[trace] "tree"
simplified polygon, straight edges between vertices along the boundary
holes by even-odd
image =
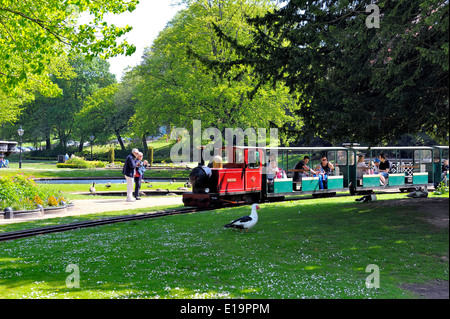
[[[336,143],[346,140],[376,144],[410,133],[414,134],[424,131],[447,142],[449,133],[448,107],[448,0],[376,1],[380,11],[380,28],[369,28],[366,24],[370,12],[366,13],[366,7],[373,1],[325,0],[321,1],[291,0],[284,6],[261,17],[248,18],[248,23],[253,27],[251,43],[240,42],[218,24],[214,24],[217,35],[234,49],[237,58],[232,61],[219,61],[212,59],[201,59],[209,68],[218,72],[232,72],[238,66],[248,66],[261,85],[268,83],[285,83],[301,106],[296,113],[304,119],[304,126],[295,134],[319,136]]]
[[[83,130],[75,130],[75,114],[80,111],[86,99],[96,91],[102,88],[107,87],[116,81],[115,76],[109,72],[109,63],[101,58],[94,58],[90,59],[79,55],[71,58],[69,62],[74,74],[72,78],[68,79],[52,79],[62,90],[62,95],[55,97],[47,97],[39,95],[34,101],[26,105],[29,109],[22,115],[21,122],[27,125],[38,133],[44,134],[47,141],[47,148],[50,148],[50,136],[53,132],[57,135],[61,147],[65,148],[68,140],[74,135],[80,142],[80,152],[84,143],[92,133],[92,128]]]
[[[115,83],[98,90],[86,99],[81,110],[75,116],[75,124],[78,134],[84,134],[81,132],[87,132],[94,135],[96,139],[102,142],[107,142],[113,134],[115,135],[123,151],[125,147],[122,140],[122,135],[129,131],[129,121],[135,112],[134,105],[135,102],[131,94],[134,84],[134,79],[131,73],[127,73],[120,84]]]
[[[132,28],[129,26],[121,27],[110,25],[103,21],[106,13],[118,14],[135,9],[138,0],[99,0],[95,1],[81,0],[48,0],[39,2],[22,0],[2,0],[0,5],[0,124],[15,120],[20,112],[19,105],[32,100],[36,91],[46,96],[55,96],[61,93],[57,86],[51,82],[51,77],[67,76],[67,54],[82,54],[92,57],[96,56],[109,57],[121,54],[131,55],[136,48],[123,39],[119,44],[118,39]],[[82,12],[90,20],[86,23],[77,23]],[[9,103],[12,98],[15,103]]]
[[[208,71],[205,67],[189,54],[188,47],[195,48],[197,55],[224,62],[233,58],[233,53],[225,46],[221,44],[213,29],[213,22],[225,28],[241,41],[247,42],[249,37],[249,27],[245,20],[245,15],[255,16],[263,14],[274,6],[271,1],[219,0],[211,1],[198,0],[185,2],[187,9],[181,10],[160,34],[151,47],[145,51],[142,63],[137,67],[141,80],[136,89],[138,104],[133,121],[133,128],[141,134],[156,134],[161,126],[166,125],[191,128],[193,119],[201,120],[204,127],[212,126],[221,130],[228,127],[236,128],[282,126],[287,122],[296,125],[297,121],[292,115],[296,107],[283,84],[274,87],[264,86],[251,100],[249,96],[257,83],[242,68],[233,74],[233,79],[222,78],[217,74]]]

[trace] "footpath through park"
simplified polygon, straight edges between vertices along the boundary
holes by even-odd
[[[141,199],[133,202],[126,202],[126,198],[120,199],[103,199],[99,196],[94,199],[78,200],[73,200],[74,207],[64,212],[58,213],[52,213],[37,217],[22,219],[24,218],[10,219],[1,219],[0,224],[8,224],[12,223],[25,222],[29,220],[36,220],[60,217],[74,216],[90,214],[96,214],[105,212],[126,210],[142,208],[150,208],[160,206],[177,205],[181,205],[183,204],[181,196],[153,196],[149,197],[141,197]]]

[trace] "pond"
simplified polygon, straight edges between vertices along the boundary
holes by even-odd
[[[35,180],[36,183],[41,184],[91,184],[94,182],[97,184],[105,184],[109,182],[109,183],[114,184],[125,184],[126,182],[125,178],[121,179],[47,179]],[[168,179],[145,179],[146,182],[150,182],[152,183],[159,182],[168,183],[172,180]]]

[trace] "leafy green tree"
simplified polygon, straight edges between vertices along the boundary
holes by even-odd
[[[1,0],[0,5],[0,124],[9,121],[15,121],[20,111],[19,106],[32,100],[36,91],[45,96],[55,96],[61,93],[57,86],[51,81],[51,77],[68,77],[67,54],[81,54],[89,56],[101,56],[106,58],[122,54],[131,55],[135,50],[134,46],[119,38],[131,30],[130,26],[121,27],[107,24],[104,20],[104,16],[108,13],[119,14],[126,11],[134,11],[139,0],[99,0],[95,1],[81,0],[51,0],[41,1],[11,0]],[[84,23],[78,23],[81,13],[88,22]]]
[[[130,91],[132,85],[129,81],[129,75],[124,77],[124,81],[118,84],[112,84],[97,91],[87,98],[82,108],[75,116],[75,124],[78,134],[84,134],[81,132],[89,132],[89,134],[93,134],[98,141],[105,143],[113,136],[116,137],[122,149],[125,150],[125,145],[123,144],[122,137],[124,133],[128,132],[130,128],[128,123],[134,112],[134,101]]]
[[[86,99],[97,90],[110,85],[116,82],[115,76],[109,72],[109,63],[101,58],[94,58],[90,59],[80,55],[70,58],[69,62],[74,74],[72,78],[68,79],[60,79],[56,78],[52,79],[62,90],[62,95],[55,97],[47,97],[39,95],[34,101],[27,104],[27,109],[21,117],[20,121],[36,134],[44,135],[47,141],[47,148],[50,148],[50,135],[55,134],[59,140],[60,146],[64,149],[69,139],[74,135],[80,142],[80,151],[82,148],[83,142],[89,140],[89,136],[92,134],[91,130],[77,130],[75,133],[75,114],[80,111]]]
[[[212,71],[232,73],[238,67],[248,67],[261,85],[268,83],[285,83],[302,107],[295,113],[304,119],[304,126],[296,134],[322,137],[335,143],[347,140],[375,144],[394,139],[408,133],[415,134],[424,131],[444,142],[448,142],[449,131],[448,76],[448,26],[448,0],[402,0],[394,1],[382,0],[376,2],[381,14],[377,16],[365,10],[373,1],[324,0],[320,1],[290,0],[281,7],[260,17],[254,17],[247,20],[252,27],[251,41],[247,43],[240,41],[218,23],[213,23],[217,34],[225,43],[232,47],[237,58],[227,61],[218,61],[214,59],[201,59]],[[370,28],[372,19],[379,19],[380,27]]]
[[[123,151],[125,147],[122,140],[122,135],[130,130],[129,121],[135,111],[134,107],[135,101],[132,95],[132,91],[135,84],[135,78],[132,72],[126,74],[121,83],[115,83],[100,89],[96,91],[86,99],[81,110],[75,116],[75,127],[78,135],[89,134],[93,134],[97,140],[105,143],[114,135],[117,139]]]
[[[265,127],[274,126],[281,127],[288,122],[294,125],[298,122],[293,115],[296,105],[288,93],[287,88],[282,85],[271,86],[265,85],[250,100],[250,96],[257,84],[253,78],[247,74],[245,67],[234,70],[232,78],[227,79],[209,71],[187,51],[189,46],[197,55],[219,61],[232,60],[236,55],[220,42],[213,28],[213,22],[226,29],[238,40],[248,44],[250,28],[245,19],[245,15],[254,16],[263,15],[266,11],[273,9],[273,2],[266,0],[255,1],[237,0],[190,0],[184,2],[187,8],[180,11],[160,34],[151,47],[147,48],[144,54],[142,63],[137,68],[141,79],[135,91],[138,102],[133,120],[133,128],[140,134],[157,134],[161,126],[165,125],[191,128],[193,119],[201,120],[205,128],[212,126],[221,130],[227,127],[239,127],[244,129],[248,127]]]

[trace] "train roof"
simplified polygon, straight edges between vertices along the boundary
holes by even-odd
[[[437,146],[378,146],[376,147],[362,146],[344,147],[346,146],[316,147],[270,147],[248,146],[231,146],[234,147],[244,149],[253,149],[274,150],[286,150],[299,151],[322,150],[352,150],[350,149],[359,150],[399,150],[397,149],[406,150],[429,150],[438,148],[439,149],[449,149],[449,146],[435,145]]]
[[[445,149],[446,147],[448,150],[448,146],[395,146],[367,147],[356,146],[352,149],[359,150],[408,150],[431,150],[437,148],[441,148]]]

